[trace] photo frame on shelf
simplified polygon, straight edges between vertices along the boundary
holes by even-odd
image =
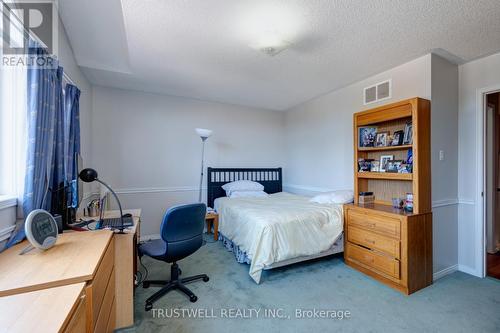
[[[404,161],[402,160],[388,160],[386,166],[386,172],[389,173],[398,173]]]
[[[408,145],[412,144],[413,142],[413,131],[412,124],[413,123],[409,122],[405,124],[403,144]]]
[[[360,127],[359,129],[358,136],[359,140],[358,145],[360,148],[365,147],[372,147],[374,146],[375,138],[377,130],[377,127]]]
[[[386,172],[387,166],[388,161],[394,160],[394,155],[382,155],[380,158],[379,168],[379,172]]]
[[[377,147],[384,147],[388,145],[388,140],[389,132],[377,132],[375,138],[375,142],[374,146]]]
[[[380,172],[380,161],[375,161],[375,160],[371,162],[371,166],[370,171],[373,172]]]
[[[359,159],[358,162],[358,171],[361,172],[370,172],[371,168],[371,164],[373,160],[374,159]]]
[[[395,131],[393,134],[393,138],[391,144],[393,146],[398,146],[403,144],[404,135],[404,131],[402,130],[398,130],[400,131]]]

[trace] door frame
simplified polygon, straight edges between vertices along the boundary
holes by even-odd
[[[487,103],[486,96],[490,94],[500,92],[500,85],[493,86],[477,89],[476,94],[476,165],[477,171],[475,216],[476,214],[475,225],[475,260],[479,265],[476,270],[476,275],[482,277],[486,277],[486,221],[486,165],[485,161],[486,153],[486,114]]]

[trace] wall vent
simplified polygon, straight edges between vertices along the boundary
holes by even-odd
[[[369,104],[388,99],[392,98],[392,80],[391,79],[384,81],[368,87],[364,88],[364,95],[363,93],[364,101],[364,105]]]

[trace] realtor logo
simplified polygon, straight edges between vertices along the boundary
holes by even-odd
[[[58,19],[56,5],[54,0],[42,0],[20,1],[2,1],[2,14],[3,19],[2,28],[2,51],[3,55],[2,64],[11,66],[18,65],[29,65],[44,66],[47,65],[35,59],[30,59],[28,50],[30,37],[38,42],[39,46],[47,52],[47,56],[51,56],[57,53],[57,25]]]

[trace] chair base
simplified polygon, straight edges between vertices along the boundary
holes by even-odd
[[[181,273],[181,271],[176,263],[174,262],[171,267],[171,281],[149,280],[143,282],[143,288],[149,288],[150,285],[158,285],[163,286],[160,290],[147,299],[145,305],[145,310],[148,311],[152,309],[153,303],[169,292],[173,290],[178,290],[182,292],[188,296],[191,302],[196,302],[198,298],[193,292],[184,285],[185,284],[199,280],[203,280],[205,282],[209,282],[209,277],[205,274],[197,275],[185,278],[180,279],[179,276]]]

